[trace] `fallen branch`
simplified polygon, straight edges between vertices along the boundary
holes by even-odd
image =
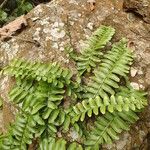
[[[2,41],[7,38],[11,37],[15,32],[16,34],[16,31],[20,29],[24,26],[27,26],[28,25],[26,19],[24,15],[21,16],[17,18],[16,19],[5,26],[1,28],[0,29],[0,40]]]
[[[9,0],[5,0],[1,3],[0,8],[2,9],[7,2]]]

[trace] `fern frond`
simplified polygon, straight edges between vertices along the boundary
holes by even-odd
[[[65,90],[64,91],[63,87],[55,86],[52,84],[46,83],[48,82],[41,81],[37,83],[32,81],[28,80],[23,80],[21,85],[17,83],[14,87],[9,93],[10,100],[17,104],[23,103],[22,104],[22,109],[25,111],[30,111],[30,108],[32,108],[32,112],[30,113],[34,114],[44,107],[46,106],[47,107],[48,105],[48,108],[56,109],[59,104],[60,104],[63,97]]]
[[[115,32],[115,30],[111,27],[101,26],[103,27],[98,28],[93,34],[91,38],[87,41],[87,47],[81,51],[81,55],[77,58],[77,66],[80,73],[80,75],[87,70],[89,73],[91,69],[91,67],[95,67],[97,62],[100,62],[100,57],[102,56],[102,52],[100,52],[100,49],[104,48],[104,47],[109,41],[111,39]]]
[[[119,111],[123,111],[124,110],[123,106],[124,104],[128,107],[128,111],[130,107],[132,110],[136,109],[134,107],[139,99],[135,100],[135,98],[124,96],[117,96],[116,97],[114,88],[115,89],[119,88],[118,82],[120,81],[120,76],[126,77],[127,73],[129,72],[130,66],[132,62],[132,54],[128,48],[126,46],[126,42],[125,40],[121,40],[120,42],[113,46],[112,50],[107,53],[101,63],[99,68],[94,70],[94,76],[92,76],[90,81],[86,87],[86,93],[84,94],[84,98],[88,100],[84,100],[80,103],[78,103],[74,106],[73,107],[73,111],[69,114],[73,117],[72,122],[75,122],[79,120],[83,121],[85,117],[86,113],[87,113],[89,117],[91,117],[93,112],[96,115],[100,114],[99,113],[99,109],[102,114],[104,114],[108,110],[109,112],[113,112],[114,110],[115,109]],[[132,108],[131,107],[129,102],[133,103]],[[143,106],[141,105],[141,106],[139,109]],[[140,103],[142,104],[143,102]]]
[[[67,143],[64,139],[60,139],[56,140],[55,138],[45,138],[41,140],[39,144],[40,145],[39,150],[49,150],[49,149],[53,150],[57,150],[61,149],[62,150],[66,150],[66,143]]]
[[[46,134],[50,136],[55,137],[57,132],[57,127],[56,129],[55,125],[49,124],[45,125],[47,124],[43,125],[40,125],[36,127],[36,131],[35,135],[36,139],[38,137],[44,136],[42,135]]]
[[[31,144],[32,142],[32,140],[34,136],[36,123],[33,119],[33,118],[34,117],[29,114],[25,114],[23,113],[19,115],[18,116],[15,123],[11,128],[10,135],[7,136],[9,137],[4,138],[2,142],[2,145],[1,146],[3,150],[8,150],[12,149],[13,150],[13,149],[18,150],[25,150],[27,149],[27,145]]]
[[[21,84],[17,82],[17,84],[13,87],[9,93],[9,95],[10,101],[14,102],[16,104],[22,103],[21,102],[35,91],[35,87],[33,85],[33,81],[27,80],[23,80],[25,81],[21,82]]]
[[[105,97],[109,97],[108,94],[112,95],[116,94],[115,93],[114,89],[119,88],[118,82],[120,81],[120,76],[126,77],[129,72],[130,66],[132,63],[132,57],[133,57],[131,52],[126,46],[126,41],[122,40],[120,42],[113,46],[112,50],[107,52],[106,56],[105,54],[104,57],[104,58],[98,68],[94,70],[94,76],[91,77],[91,81],[88,84],[86,88],[85,98],[89,99],[90,98],[94,99],[97,96],[99,96],[104,99]]]
[[[39,119],[41,120],[39,124],[43,126],[43,121],[46,121],[47,119],[47,125],[49,125],[50,129],[54,129],[55,130],[54,128],[56,127],[60,127],[61,126],[64,132],[66,132],[70,129],[69,128],[71,121],[70,117],[65,111],[60,108],[59,109],[56,105],[54,106],[58,108],[54,108],[44,105],[44,107],[41,103],[40,106],[35,105],[40,109],[32,108],[34,109],[31,112],[32,115],[37,115],[39,116],[35,116],[38,118],[38,119],[35,120],[39,121],[37,120]],[[40,116],[38,114],[40,113],[41,116]],[[36,109],[36,111],[34,110]]]
[[[119,111],[119,112],[123,111],[127,111],[131,110],[135,111],[136,109],[140,109],[144,108],[147,104],[147,100],[145,97],[145,93],[137,90],[135,90],[132,88],[120,87],[120,92],[119,92],[115,95],[110,96],[110,98],[104,97],[106,98],[102,99],[98,96],[94,99],[84,100],[82,102],[78,103],[74,106],[72,111],[70,114],[72,117],[72,121],[73,123],[79,120],[79,118],[82,122],[85,118],[86,113],[90,118],[92,115],[93,114],[98,115],[100,111],[100,113],[104,114],[107,112],[113,113],[115,111]]]
[[[75,132],[77,132],[80,137],[82,137],[83,133],[81,126],[82,125],[80,125],[76,123],[74,125],[73,123],[73,128]]]
[[[82,147],[83,146],[75,142],[72,142],[67,149],[68,150],[84,150],[84,148]]]
[[[52,91],[49,91],[49,95],[46,95],[49,97],[44,97],[44,98],[42,97],[36,98],[36,92],[35,95],[35,100],[39,100],[33,105],[33,108],[31,114],[35,114],[41,110],[42,108],[43,112],[42,111],[43,115],[43,119],[47,119],[51,113],[58,109],[58,105],[60,104],[62,99],[63,99],[63,95],[61,95],[63,91],[64,90],[59,90],[61,91],[55,91],[53,94]]]
[[[77,81],[79,77],[76,79],[76,82],[73,82],[73,81],[67,86],[66,91],[66,95],[68,96],[73,100],[77,100],[77,98],[81,97],[80,94],[80,93],[82,90],[81,82],[79,81]]]
[[[22,59],[13,59],[10,63],[10,65],[5,68],[4,67],[3,74],[9,74],[12,76],[18,77],[22,79],[34,79],[38,81],[43,80],[43,81],[47,81],[48,83],[52,83],[55,85],[59,84],[62,85],[63,83],[68,84],[70,83],[70,80],[72,76],[72,72],[68,69],[65,69],[61,67],[60,66],[58,63],[51,63],[47,64],[36,62],[32,62],[26,61]],[[59,77],[59,81],[57,80]]]
[[[50,114],[49,119],[48,117],[48,122],[54,124],[55,126],[59,126],[64,122],[65,118],[65,113],[59,109],[54,109]]]
[[[85,145],[92,146],[99,144],[110,143],[108,144],[112,143],[113,140],[118,140],[119,138],[118,134],[122,132],[124,130],[129,130],[130,125],[137,121],[138,120],[138,116],[132,111],[126,111],[122,112],[107,113],[103,116],[102,117],[98,117],[94,124],[95,126],[89,134],[88,134],[86,142],[85,140]]]
[[[126,99],[126,103],[124,105],[124,110],[128,111],[130,109],[134,111],[137,109],[141,109],[148,105],[148,102],[146,97],[147,93],[143,91],[136,90],[131,87],[120,86],[119,90],[117,94],[117,96],[120,96],[128,98]]]
[[[79,144],[75,142],[70,143],[66,143],[68,142],[64,139],[63,138],[57,139],[50,137],[49,138],[45,138],[40,140],[39,147],[39,149],[37,150],[84,150],[82,146]]]

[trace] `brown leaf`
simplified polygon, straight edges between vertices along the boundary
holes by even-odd
[[[95,8],[96,0],[89,0],[86,2],[88,2],[90,6],[90,10],[93,11]]]
[[[12,36],[16,31],[20,29],[24,26],[27,26],[27,22],[25,16],[23,15],[17,18],[16,19],[5,26],[1,28],[0,29],[0,40],[3,40],[7,38]]]

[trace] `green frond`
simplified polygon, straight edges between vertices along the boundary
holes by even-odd
[[[130,128],[130,125],[137,121],[138,120],[138,116],[132,111],[125,111],[123,112],[118,112],[110,113],[106,113],[104,116],[98,117],[94,124],[94,127],[91,132],[88,133],[87,139],[84,144],[90,146],[94,146],[94,145],[107,143],[111,144],[113,140],[118,140],[119,138],[118,134],[122,132],[123,130],[127,130],[127,132]]]
[[[33,118],[34,117],[29,114],[19,114],[17,118],[15,124],[13,124],[13,126],[9,129],[11,129],[10,134],[11,135],[5,136],[7,137],[3,139],[2,144],[1,146],[3,150],[25,150],[27,149],[27,145],[31,144],[32,142],[32,140],[34,136],[36,123],[33,119]]]
[[[84,150],[84,148],[79,144],[75,142],[73,142],[68,146],[67,150]]]
[[[67,86],[66,91],[67,96],[68,96],[73,100],[78,100],[76,99],[80,97],[80,92],[82,91],[81,82],[79,81],[77,81],[79,77],[76,79],[76,82],[71,81],[73,82],[69,83],[71,84]]]
[[[37,138],[38,136],[38,138],[42,137],[46,135],[53,137],[56,137],[57,130],[56,126],[52,124],[48,124],[46,121],[44,125],[37,125],[36,127],[35,138]]]
[[[130,66],[132,62],[132,57],[133,57],[131,52],[126,46],[126,41],[122,40],[120,42],[114,45],[111,51],[108,51],[106,55],[104,55],[104,59],[102,59],[102,61],[99,67],[94,70],[94,74],[88,84],[86,88],[86,92],[84,95],[84,97],[88,99],[91,98],[93,99],[97,97],[95,96],[99,96],[104,99],[106,97],[108,98],[109,96],[107,95],[113,95],[115,94],[115,90],[113,89],[119,88],[118,82],[120,81],[120,76],[126,77],[129,72]]]
[[[67,56],[68,57],[74,60],[77,60],[77,55],[75,51],[74,50],[73,46],[69,44],[70,45],[66,45],[64,49],[64,51]]]
[[[84,150],[82,146],[79,144],[75,142],[69,143],[68,144],[66,140],[62,138],[58,139],[50,137],[49,138],[45,138],[41,139],[39,145],[39,149],[37,150]]]
[[[68,84],[70,83],[71,76],[72,78],[72,72],[68,69],[61,68],[59,64],[54,62],[55,63],[47,63],[49,64],[37,62],[32,62],[26,61],[22,59],[13,59],[7,67],[3,69],[3,74],[9,74],[12,76],[18,77],[22,79],[34,79],[38,81],[43,80],[43,81],[47,81],[49,83],[53,83],[54,85],[65,84],[63,83]],[[59,80],[56,79],[60,78],[59,79]]]
[[[145,97],[145,93],[137,90],[135,90],[132,88],[120,87],[120,92],[119,92],[115,95],[111,95],[110,98],[106,97],[103,99],[98,96],[94,99],[84,100],[82,102],[78,103],[75,105],[70,113],[70,114],[72,117],[72,121],[73,123],[79,120],[80,118],[80,121],[84,121],[86,113],[90,118],[93,115],[91,114],[98,115],[100,111],[100,113],[104,114],[107,112],[113,113],[114,112],[119,111],[119,112],[132,110],[134,111],[137,109],[141,109],[147,106],[147,100]]]
[[[52,84],[46,83],[48,82],[41,81],[37,83],[32,81],[28,80],[23,80],[21,85],[17,83],[9,93],[10,100],[17,104],[23,103],[22,104],[22,109],[25,111],[31,111],[31,107],[32,108],[32,112],[30,113],[34,114],[38,112],[40,110],[48,106],[48,108],[51,108],[52,110],[57,108],[57,107],[61,102],[63,98],[65,91],[63,88],[64,87],[55,86]],[[46,114],[48,113],[46,112],[45,112]]]
[[[28,80],[24,80],[21,84],[17,83],[11,90],[9,93],[9,95],[10,101],[11,101],[17,104],[21,103],[26,97],[27,99],[30,94],[30,97],[35,90],[35,87],[33,85],[33,81]]]
[[[100,52],[100,49],[104,48],[104,47],[111,39],[115,32],[115,30],[111,27],[101,26],[103,27],[98,28],[93,34],[91,38],[87,41],[87,47],[81,51],[81,55],[78,57],[77,58],[77,66],[80,73],[80,75],[84,73],[87,70],[89,73],[92,67],[96,67],[96,63],[100,62],[101,61],[100,59],[102,55],[102,52]]]
[[[83,135],[83,132],[81,127],[82,126],[76,123],[74,125],[73,123],[73,128],[75,132],[77,132],[80,137],[84,136]]]
[[[148,102],[146,97],[146,93],[142,91],[136,90],[131,87],[128,88],[124,86],[120,86],[119,90],[117,94],[118,98],[119,96],[126,97],[126,103],[124,105],[124,109],[127,110],[128,110],[128,105],[130,110],[131,108],[134,112],[135,109],[141,109],[148,105]]]
[[[41,139],[41,140],[39,144],[39,150],[51,150],[49,149],[54,150],[60,150],[58,149],[66,150],[66,143],[67,143],[64,139],[60,139],[56,140],[55,138],[49,137],[51,138],[47,138]]]
[[[55,109],[44,106],[41,110],[42,111],[37,110],[39,111],[37,111],[33,114],[34,109],[34,107],[32,112],[31,110],[31,114],[34,115],[36,116],[34,118],[38,121],[36,122],[41,121],[37,124],[44,126],[46,124],[42,123],[46,121],[48,123],[45,123],[51,127],[52,126],[54,127],[50,128],[53,131],[54,128],[57,127],[61,127],[63,131],[63,132],[67,132],[69,129],[70,123],[71,125],[71,120],[69,115],[62,109],[61,108],[57,108]],[[39,114],[40,113],[40,116]]]

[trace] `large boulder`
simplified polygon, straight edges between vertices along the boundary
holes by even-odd
[[[110,0],[103,1],[99,0],[94,1],[92,0],[53,0],[52,2],[45,4],[39,5],[30,12],[26,16],[28,22],[28,26],[17,35],[5,42],[1,42],[0,47],[0,61],[2,66],[6,66],[9,61],[15,57],[22,57],[26,59],[32,60],[51,61],[57,61],[66,66],[75,71],[74,62],[71,61],[64,52],[64,48],[68,45],[71,45],[75,50],[79,52],[84,45],[84,41],[88,38],[95,29],[101,25],[106,25],[114,27],[116,31],[113,41],[118,41],[120,38],[125,37],[129,40],[129,45],[134,52],[135,56],[135,60],[134,64],[131,69],[131,85],[139,89],[144,89],[148,91],[148,98],[150,94],[150,68],[149,70],[150,62],[150,24],[147,23],[133,13],[131,12],[124,12],[123,7],[123,0],[118,0],[114,1]],[[104,145],[103,148],[105,150],[109,149],[114,150],[148,149],[148,137],[150,130],[150,106],[145,109],[145,110],[140,116],[140,120],[136,124],[132,126],[130,132],[125,132],[120,136],[120,140],[116,141],[111,145]],[[1,89],[0,93],[4,101],[3,110],[3,127],[4,132],[8,125],[13,119],[17,110],[16,106],[12,106],[8,99],[8,92],[13,84],[13,80],[7,77],[1,79]]]

